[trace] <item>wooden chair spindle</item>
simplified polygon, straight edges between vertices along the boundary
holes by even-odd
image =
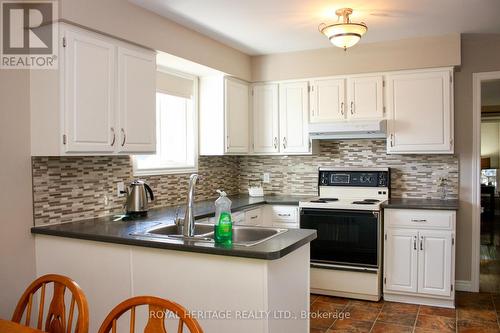
[[[38,316],[37,329],[41,330],[42,329],[43,319],[43,314],[45,302],[45,295],[46,283],[43,283],[41,289],[41,295],[39,307]]]

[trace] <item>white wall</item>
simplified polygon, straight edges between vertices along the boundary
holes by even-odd
[[[30,228],[33,224],[30,145],[29,81],[29,72],[25,70],[0,70],[0,183],[2,187],[0,195],[0,318],[10,318],[16,304],[22,293],[35,276],[34,238],[30,235]]]

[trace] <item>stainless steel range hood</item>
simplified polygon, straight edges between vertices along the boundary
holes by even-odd
[[[387,120],[357,120],[355,121],[343,121],[327,123],[316,123],[309,124],[309,130],[310,138],[314,140],[319,139],[327,140],[354,139],[362,139],[373,138],[386,139]]]

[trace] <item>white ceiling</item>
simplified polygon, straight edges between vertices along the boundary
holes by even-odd
[[[500,0],[347,0],[179,0],[128,0],[136,4],[251,55],[265,54],[331,47],[329,41],[317,31],[317,26],[323,22],[328,23],[336,20],[335,9],[349,7],[354,9],[352,20],[365,22],[368,26],[368,31],[361,42],[372,42],[392,40],[421,36],[441,35],[451,33],[500,33]]]

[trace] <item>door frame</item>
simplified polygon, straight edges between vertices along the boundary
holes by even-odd
[[[473,73],[473,142],[472,189],[472,207],[473,211],[472,222],[472,246],[471,269],[471,283],[472,291],[479,292],[480,282],[480,216],[481,212],[480,193],[480,179],[481,141],[481,83],[487,81],[496,80],[500,80],[500,71],[487,72]]]

